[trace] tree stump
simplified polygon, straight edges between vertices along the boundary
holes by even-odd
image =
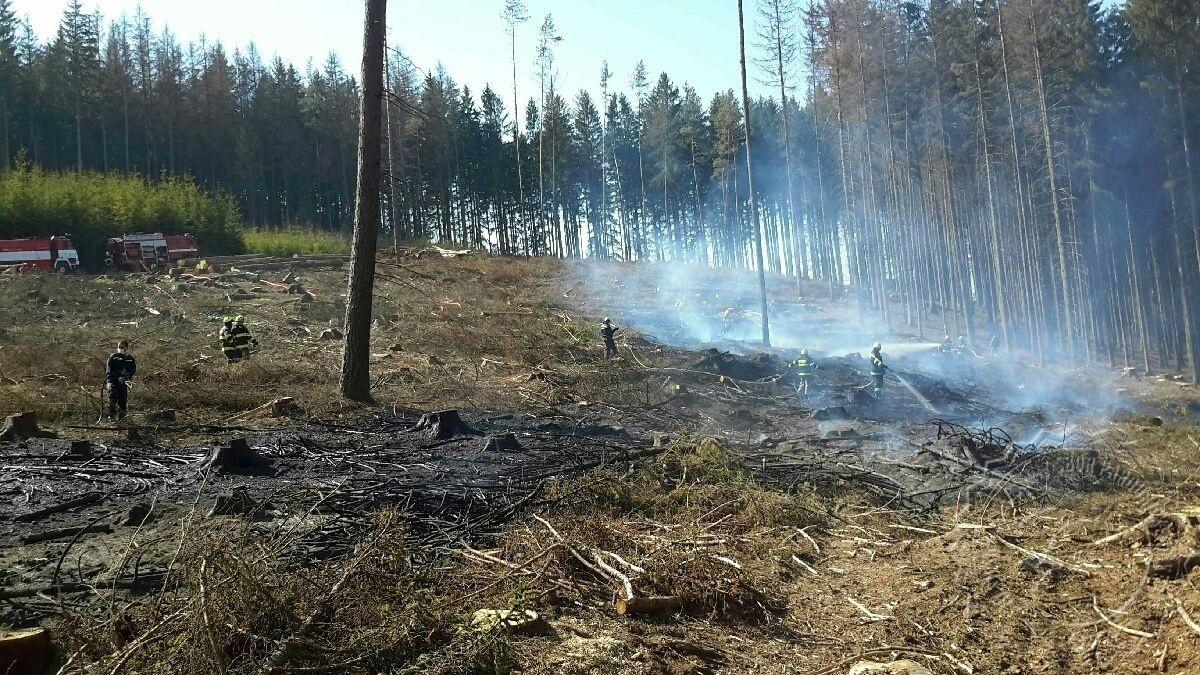
[[[49,659],[51,646],[48,632],[42,628],[33,628],[15,631],[0,631],[0,673],[34,673],[42,671]]]
[[[216,496],[213,505],[208,514],[209,517],[238,515],[249,516],[266,508],[267,504],[261,504],[251,496],[245,488],[241,487],[220,493]]]
[[[424,432],[426,436],[432,440],[445,440],[461,436],[477,436],[478,432],[464,423],[461,418],[458,410],[452,409],[436,412],[426,413],[410,431],[417,432]]]
[[[53,433],[38,428],[35,412],[23,412],[8,416],[0,428],[0,441],[15,441],[33,438],[50,438],[55,437]]]
[[[811,415],[811,419],[818,421],[848,421],[853,419],[845,407],[839,406],[835,406],[818,410]]]
[[[150,504],[146,503],[138,503],[133,505],[117,518],[115,522],[117,525],[137,527],[152,521],[153,519],[153,511]]]
[[[245,438],[234,438],[227,443],[214,449],[210,454],[205,463],[205,470],[214,470],[220,473],[259,473],[269,470],[270,460],[260,455],[250,447]]]
[[[177,419],[177,415],[175,409],[165,409],[147,413],[146,418],[146,422],[153,424],[171,424],[175,423]]]
[[[71,441],[70,448],[66,456],[76,459],[90,459],[94,457],[93,447],[91,441],[87,440],[75,440]]]
[[[489,438],[483,449],[486,452],[520,452],[526,449],[519,443],[514,434],[509,433],[502,436],[494,436]]]

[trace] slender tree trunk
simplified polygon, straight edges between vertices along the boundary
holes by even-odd
[[[386,0],[365,0],[364,45],[362,64],[362,81],[356,212],[347,300],[345,342],[341,387],[343,395],[352,400],[371,403],[369,368],[373,289],[380,215],[380,205],[383,97],[384,54],[386,38]]]
[[[763,257],[762,240],[757,202],[754,189],[751,144],[751,112],[747,81],[743,0],[738,0],[740,59],[742,92],[745,120],[744,134],[747,169],[748,192],[750,204],[751,224],[754,229],[754,249],[758,273],[762,319],[762,341],[765,346],[770,346],[770,336],[768,306],[766,291],[765,268]]]
[[[0,96],[0,174],[6,173],[10,168],[11,164],[9,138],[9,118],[8,101],[7,96]]]
[[[521,229],[522,247],[525,256],[529,257],[529,222],[524,211],[524,170],[521,165],[521,102],[517,97],[517,27],[515,23],[512,27],[512,144],[516,146],[517,162],[517,216],[521,221]]]
[[[76,149],[76,170],[82,173],[83,169],[82,138],[82,119],[81,104],[78,92],[75,101],[75,115]]]
[[[1005,288],[1002,276],[1002,260],[998,216],[994,192],[994,184],[987,117],[980,66],[980,57],[977,45],[974,64],[978,118],[981,143],[981,150],[985,173],[991,255],[991,264],[993,275],[993,302],[996,311],[1004,348],[1006,352],[1011,351],[1011,345]]]
[[[1064,333],[1061,337],[1070,357],[1075,350],[1074,337],[1074,307],[1070,269],[1067,255],[1065,230],[1061,210],[1054,150],[1051,134],[1044,74],[1042,67],[1039,30],[1034,10],[1034,0],[1029,0],[1030,10],[1030,24],[1032,35],[1033,60],[1038,110],[1041,126],[1041,136],[1046,156],[1047,173],[1057,249],[1059,279],[1061,294]]]
[[[126,176],[130,175],[131,168],[130,155],[130,133],[129,116],[128,93],[123,91],[123,127],[124,173]]]
[[[387,47],[385,43],[384,58],[384,85],[383,100],[385,108],[384,129],[387,157],[387,168],[386,191],[388,204],[389,222],[393,237],[393,255],[399,261],[399,243],[400,237],[396,193],[397,176],[394,149],[393,107],[391,97],[397,95],[391,89],[392,84],[390,66],[390,56],[387,52]]]

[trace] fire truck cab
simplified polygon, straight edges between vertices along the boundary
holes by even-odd
[[[18,273],[37,270],[71,273],[79,270],[79,257],[74,245],[68,236],[53,236],[48,238],[29,238],[0,240],[0,267],[15,268]]]
[[[167,266],[181,259],[199,257],[199,252],[195,239],[191,234],[175,235],[164,235],[160,233],[138,233],[108,239],[106,245],[106,262],[111,265],[128,269],[148,269]]]

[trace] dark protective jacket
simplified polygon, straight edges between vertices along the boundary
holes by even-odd
[[[886,366],[881,355],[873,352],[871,355],[871,374],[877,376],[881,376],[885,374],[886,370]]]
[[[119,352],[114,352],[107,361],[105,378],[107,382],[117,382],[122,379],[127,381],[135,375],[136,371],[136,362],[133,356],[129,354],[123,354]]]
[[[606,343],[614,341],[616,333],[620,331],[620,328],[610,325],[602,324],[601,329],[601,334],[602,338]]]
[[[248,352],[251,344],[256,342],[244,324],[241,325],[235,324],[230,330],[227,335],[227,341],[231,349],[237,350],[243,353]]]
[[[818,366],[816,362],[811,358],[802,356],[796,359],[793,363],[793,365],[796,369],[797,375],[802,376],[810,376],[814,374]]]

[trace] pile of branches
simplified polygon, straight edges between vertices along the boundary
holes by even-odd
[[[936,430],[936,441],[958,453],[958,458],[969,462],[985,469],[994,469],[1011,465],[1015,462],[1036,452],[1036,446],[1017,444],[1004,429],[992,428],[981,430],[973,430],[961,425],[942,419],[936,419],[929,422]]]

